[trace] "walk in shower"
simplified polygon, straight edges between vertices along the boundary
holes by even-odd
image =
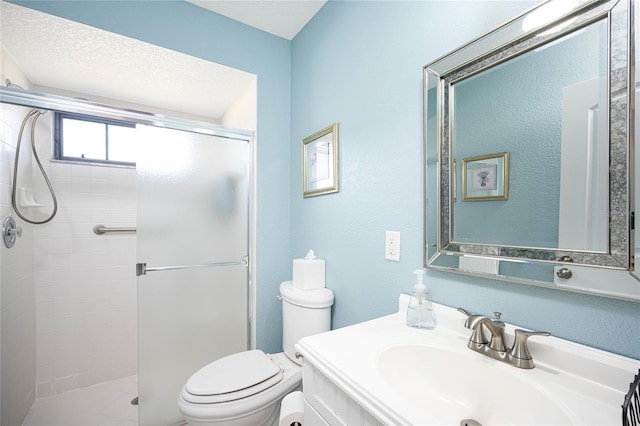
[[[0,260],[2,275],[0,307],[1,424],[21,425],[30,408],[55,395],[76,395],[81,387],[103,396],[97,386],[117,387],[128,401],[139,395],[139,425],[180,423],[181,419],[176,403],[178,392],[189,376],[204,365],[227,354],[247,349],[251,343],[250,239],[251,183],[253,133],[195,119],[150,113],[31,90],[0,83],[0,144],[2,148],[0,183],[1,218],[14,218],[13,248],[1,247]],[[74,113],[136,124],[138,158],[134,167],[51,160],[55,112]],[[16,178],[12,172],[21,123],[34,107],[39,118],[34,128],[35,144],[50,185],[39,170],[30,147],[30,123],[25,126]],[[16,206],[22,215],[44,221],[51,214],[55,195],[57,213],[43,224],[30,224],[17,215],[10,201],[14,182]],[[80,397],[67,398],[66,410],[84,412]],[[2,71],[20,75],[19,70],[3,64]],[[252,102],[248,109],[255,108],[255,85]],[[3,19],[8,15],[3,1]],[[3,61],[10,58],[3,49]],[[68,401],[79,401],[74,408]]]
[[[187,120],[153,121],[140,114],[49,96],[29,96],[18,89],[0,88],[5,117],[21,113],[21,103],[49,110],[64,108],[96,115],[114,116],[137,122],[138,159],[136,169],[52,162],[44,164],[53,186],[58,188],[59,214],[47,224],[33,225],[18,219],[24,229],[11,250],[19,250],[20,259],[34,258],[33,281],[36,351],[35,398],[41,398],[84,386],[139,374],[140,424],[171,424],[181,421],[174,399],[190,374],[217,358],[249,348],[249,198],[251,133],[200,123],[198,133]],[[24,161],[20,167],[18,207],[35,213],[50,210],[50,206],[29,202],[45,199],[47,187]],[[51,120],[43,120],[35,141],[45,153],[51,145]],[[14,345],[3,332],[3,368],[23,362],[18,353],[6,355]],[[8,248],[3,253],[3,269],[11,254]],[[94,228],[99,224],[107,224],[99,234]],[[16,285],[26,287],[32,284],[24,281]],[[137,235],[126,231],[137,227]],[[16,389],[3,386],[3,392]]]

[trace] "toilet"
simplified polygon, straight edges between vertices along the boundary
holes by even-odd
[[[331,309],[334,299],[333,291],[326,288],[303,290],[293,287],[292,281],[286,281],[280,284],[280,298],[283,303],[283,352],[269,355],[259,350],[252,350],[236,353],[217,360],[207,365],[193,374],[185,384],[178,399],[178,406],[188,425],[270,426],[278,424],[280,403],[287,394],[302,388],[301,360],[296,358],[294,346],[300,338],[330,330],[331,320]]]

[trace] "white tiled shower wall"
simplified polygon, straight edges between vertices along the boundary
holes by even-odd
[[[51,162],[51,131],[37,141],[45,168],[58,198],[58,213],[52,222],[34,228],[37,379],[37,398],[43,397],[100,382],[137,374],[137,295],[135,271],[136,253],[135,234],[113,234],[97,235],[92,231],[95,225],[132,227],[136,225],[136,173],[134,168],[127,168]],[[50,203],[50,196],[44,181],[34,165],[34,178],[35,198],[40,202]],[[52,126],[53,113],[48,113],[44,118]]]
[[[34,284],[34,236],[33,227],[16,218],[17,223],[23,228],[22,236],[10,250],[1,243],[0,256],[1,272],[0,287],[0,424],[5,425],[21,424],[35,398],[35,384],[36,362]],[[0,104],[0,200],[1,220],[12,214],[10,185],[15,154],[16,143],[19,127],[27,109],[4,104]],[[22,163],[20,178],[28,184],[31,174],[31,163],[27,157]]]

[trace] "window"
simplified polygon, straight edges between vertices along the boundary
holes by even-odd
[[[93,163],[125,165],[135,166],[136,140],[135,124],[127,122],[77,114],[56,112],[55,117],[55,159]]]

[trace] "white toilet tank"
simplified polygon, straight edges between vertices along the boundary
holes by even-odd
[[[324,288],[309,290],[303,290],[293,287],[292,281],[285,281],[280,284],[280,295],[282,299],[283,325],[283,349],[288,358],[300,365],[302,361],[296,358],[294,346],[301,338],[331,330],[331,307],[334,301],[334,294],[330,289]]]

